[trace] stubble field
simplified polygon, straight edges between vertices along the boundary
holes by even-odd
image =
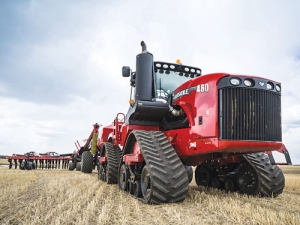
[[[300,224],[300,166],[281,166],[286,177],[286,186],[283,194],[276,198],[259,198],[216,190],[197,187],[194,180],[190,183],[188,197],[180,204],[147,205],[119,190],[117,185],[109,185],[98,180],[96,170],[91,174],[84,174],[80,172],[64,170],[37,170],[25,171],[17,169],[10,170],[6,167],[0,167],[0,224]]]

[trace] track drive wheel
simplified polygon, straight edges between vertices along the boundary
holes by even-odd
[[[86,151],[82,153],[81,162],[81,172],[86,173],[92,173],[93,167],[93,156],[90,151]]]
[[[197,166],[195,173],[195,179],[198,186],[210,186],[211,182],[211,173],[207,167],[202,166],[198,165],[200,166]]]
[[[243,156],[247,161],[243,163],[238,170],[237,177],[237,182],[241,193],[243,193],[256,196],[256,195],[265,196],[276,197],[281,194],[283,190],[285,185],[285,181],[284,176],[281,169],[276,165],[272,165],[267,154],[261,153],[255,153],[253,154],[248,154]]]

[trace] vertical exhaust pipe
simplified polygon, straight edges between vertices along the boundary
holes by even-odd
[[[142,53],[137,55],[136,60],[136,81],[135,85],[136,87],[135,100],[150,101],[152,101],[153,95],[152,91],[153,81],[153,55],[147,52],[147,48],[145,43],[143,40],[141,43],[142,49]]]

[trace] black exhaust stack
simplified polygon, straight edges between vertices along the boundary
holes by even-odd
[[[142,41],[141,43],[142,49],[142,53],[136,56],[136,71],[134,75],[135,79],[131,79],[131,83],[135,88],[135,103],[129,107],[129,109],[126,115],[126,123],[134,125],[153,126],[159,126],[162,120],[168,113],[169,109],[169,104],[162,102],[155,102],[155,78],[153,56],[151,53],[147,52],[146,44]],[[122,72],[123,76],[127,77],[130,76],[130,67],[123,67]]]
[[[141,43],[142,49],[142,53],[137,55],[136,60],[136,78],[135,82],[136,86],[135,100],[150,101],[152,101],[153,95],[152,91],[153,89],[152,84],[153,86],[153,56],[152,54],[147,52],[147,47],[143,40]]]

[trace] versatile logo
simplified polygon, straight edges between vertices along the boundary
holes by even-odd
[[[264,86],[264,82],[259,82],[259,84],[262,88]]]
[[[193,91],[195,90],[199,93],[208,92],[209,90],[209,84],[207,83],[203,84],[200,84],[196,86],[182,90],[183,91],[180,91],[174,95],[173,96],[173,100],[175,100],[180,97],[185,96],[190,94],[192,90]]]

